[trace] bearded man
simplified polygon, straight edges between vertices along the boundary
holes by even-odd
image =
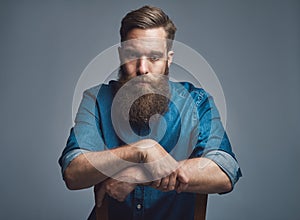
[[[75,121],[75,125],[71,130],[67,145],[62,154],[59,161],[66,184],[69,189],[81,189],[95,186],[95,198],[97,206],[101,206],[104,199],[109,201],[108,215],[110,219],[194,219],[194,202],[196,193],[226,193],[231,191],[241,175],[240,169],[236,160],[212,97],[201,88],[197,88],[189,83],[173,82],[169,80],[169,70],[173,56],[172,45],[175,35],[176,27],[167,15],[160,8],[145,6],[129,13],[123,18],[120,31],[121,39],[121,44],[118,51],[121,63],[118,80],[97,86],[85,91]],[[90,219],[95,215],[91,214]]]

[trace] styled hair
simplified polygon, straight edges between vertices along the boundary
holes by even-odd
[[[161,27],[165,30],[166,34],[166,38],[169,39],[167,49],[170,50],[172,46],[172,41],[174,40],[175,36],[176,28],[174,24],[170,18],[162,11],[162,9],[155,7],[146,5],[138,9],[134,10],[130,12],[122,19],[120,31],[121,42],[126,41],[127,35],[131,30],[136,28],[145,29],[157,28]]]

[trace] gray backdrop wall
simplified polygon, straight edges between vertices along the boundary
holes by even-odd
[[[178,28],[177,40],[186,44],[202,54],[214,69],[223,87],[227,103],[227,130],[244,174],[232,193],[225,195],[210,195],[208,207],[208,219],[300,219],[299,205],[300,185],[299,159],[300,113],[300,1],[241,0],[159,1],[78,1],[19,1],[1,0],[0,5],[0,62],[1,66],[0,83],[1,106],[0,111],[1,126],[0,139],[1,152],[0,157],[1,181],[0,219],[85,219],[93,205],[92,190],[72,191],[67,190],[62,179],[57,161],[65,144],[72,123],[72,99],[76,83],[86,65],[99,53],[119,41],[118,31],[121,18],[130,10],[146,4],[156,5],[163,8],[175,22]]]

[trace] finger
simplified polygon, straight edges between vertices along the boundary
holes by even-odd
[[[161,180],[161,182],[159,188],[161,188],[163,190],[167,190],[168,188],[169,180],[169,176],[165,177]]]
[[[179,183],[176,189],[177,193],[181,193],[182,191],[182,183],[179,182]]]
[[[95,192],[95,202],[97,207],[101,207],[103,200],[105,196],[105,188],[106,187],[102,186]]]
[[[176,185],[177,172],[176,174],[176,172],[173,172],[169,177],[168,190],[174,190]]]
[[[156,180],[152,182],[152,187],[156,188],[160,188],[159,187],[161,183],[161,179],[157,180]]]
[[[188,184],[183,183],[179,183],[179,185],[177,189],[176,188],[177,193],[179,193],[183,192],[188,188]]]

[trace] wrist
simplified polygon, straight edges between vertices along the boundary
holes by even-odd
[[[134,143],[135,144],[130,144],[129,147],[128,151],[131,152],[133,160],[132,162],[137,163],[141,163],[143,160],[144,154],[142,150]]]
[[[149,139],[144,139],[134,143],[132,146],[134,150],[135,151],[139,161],[137,162],[145,162],[147,161],[147,157],[149,152],[149,148],[150,149],[158,144],[157,143],[155,140]]]

